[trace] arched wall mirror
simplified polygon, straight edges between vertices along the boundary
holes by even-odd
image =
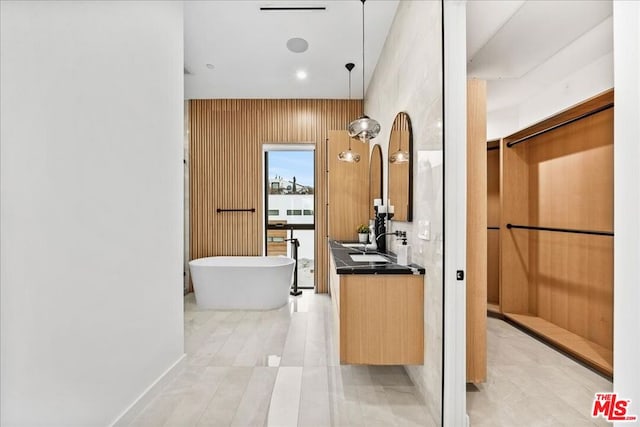
[[[369,207],[369,214],[371,219],[375,218],[374,203],[374,199],[382,199],[383,187],[383,163],[381,147],[377,144],[373,146],[370,159],[369,182],[369,198],[370,202]]]
[[[412,221],[412,181],[413,159],[413,143],[411,122],[408,114],[401,112],[396,115],[392,128],[389,142],[388,189],[388,194],[389,204],[394,206],[395,211],[393,219],[399,221]]]

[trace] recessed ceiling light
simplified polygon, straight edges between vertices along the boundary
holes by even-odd
[[[307,72],[303,70],[299,70],[296,72],[296,76],[299,80],[303,80],[307,78]]]
[[[206,67],[211,70],[215,68],[213,64],[209,63],[208,64],[207,62]]]
[[[297,38],[292,38],[288,40],[286,44],[288,49],[293,52],[296,53],[300,53],[305,52],[308,48],[309,44],[308,43],[305,39],[295,37]]]

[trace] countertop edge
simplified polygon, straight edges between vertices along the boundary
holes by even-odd
[[[335,264],[336,274],[341,275],[425,275],[426,271],[422,266],[413,263],[408,266],[401,266],[395,263],[396,256],[392,253],[380,253],[376,251],[368,251],[368,253],[373,253],[381,255],[392,261],[391,263],[373,263],[355,262],[350,259],[349,254],[360,251],[354,248],[345,248],[337,241],[333,239],[329,239],[329,248]]]

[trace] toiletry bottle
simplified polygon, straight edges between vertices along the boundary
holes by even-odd
[[[397,260],[397,264],[405,266],[409,265],[411,262],[410,257],[410,253],[411,247],[407,243],[406,237],[402,239],[402,244],[398,247]]]

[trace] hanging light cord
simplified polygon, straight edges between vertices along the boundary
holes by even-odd
[[[346,68],[347,67],[349,74],[349,102],[351,99],[351,75],[352,67],[351,70],[347,64]],[[349,151],[351,151],[351,138],[349,138]]]
[[[351,70],[349,69],[348,68],[349,72],[349,86],[348,84],[349,90],[349,101],[351,101]]]
[[[344,65],[346,66],[344,67],[348,70],[349,76],[349,81],[348,79],[349,85],[349,100],[351,100],[351,75],[352,69],[356,66],[352,63],[348,63]],[[351,146],[351,138],[349,138],[348,151],[350,152],[352,151]]]
[[[361,0],[362,4],[362,71],[362,101],[364,104],[365,96],[365,17],[364,4],[366,0]]]

